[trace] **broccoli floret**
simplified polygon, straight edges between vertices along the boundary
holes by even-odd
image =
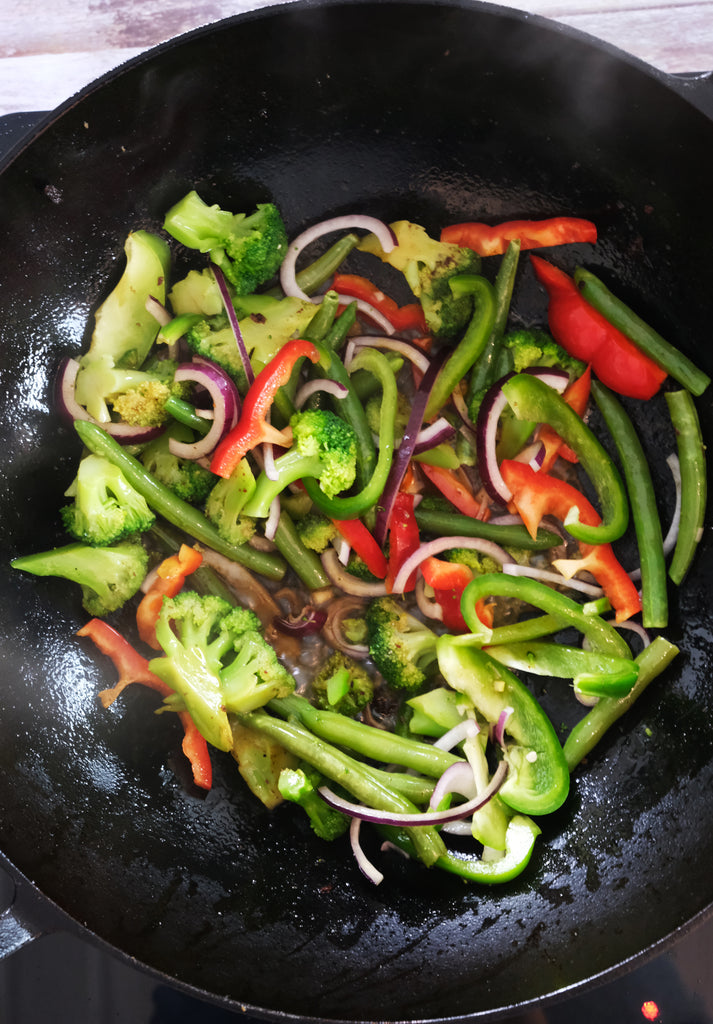
[[[429,667],[435,663],[437,635],[418,619],[391,597],[380,597],[371,602],[366,611],[369,650],[372,660],[387,682],[395,688],[414,692],[427,681]]]
[[[329,498],[350,487],[355,478],[356,466],[356,437],[352,427],[330,410],[303,410],[292,416],[290,422],[294,441],[289,450],[275,460],[276,479],[272,480],[263,471],[258,478],[255,492],[243,509],[244,514],[260,518],[267,517],[273,499],[291,483],[305,477],[318,479],[321,489]]]
[[[271,203],[258,204],[256,210],[249,215],[242,213],[234,214],[215,205],[208,206],[193,189],[167,212],[164,222],[164,229],[183,245],[209,255],[212,262],[219,266],[238,294],[246,295],[253,292],[277,272],[286,254],[288,240],[283,220],[277,207]]]
[[[191,269],[187,275],[174,283],[168,297],[169,304],[175,316],[198,315],[209,318],[216,316],[224,312],[223,299],[214,275],[209,267],[202,270]]]
[[[55,576],[70,580],[81,586],[83,607],[93,616],[103,617],[117,610],[138,591],[146,575],[148,566],[148,554],[139,540],[131,538],[109,547],[96,547],[80,543],[74,543],[47,551],[17,558],[12,561],[12,567],[41,576]]]
[[[274,697],[285,696],[294,690],[294,679],[280,663],[274,650],[263,637],[259,620],[254,613],[242,607],[234,608],[225,600],[215,595],[200,595],[192,591],[183,591],[175,597],[164,599],[156,626],[156,635],[164,654],[150,662],[150,669],[172,689],[189,712],[202,735],[218,749],[230,750],[233,742],[228,712],[247,712],[261,706]],[[175,701],[168,706],[179,707]]]
[[[283,769],[292,767],[297,763],[297,759],[274,740],[240,723],[233,716],[231,723],[233,734],[233,744],[231,753],[237,764],[241,776],[250,790],[268,809],[272,809],[280,804],[283,799],[278,787],[280,774]]]
[[[384,253],[376,236],[370,235],[363,239],[358,248],[376,255],[403,273],[409,286],[421,304],[429,331],[435,338],[456,339],[466,328],[472,313],[472,298],[468,296],[455,297],[450,287],[450,279],[456,275],[479,273],[481,265],[480,257],[472,250],[431,238],[422,226],[407,221],[398,221],[389,225],[397,240],[396,246],[388,253]]]
[[[105,546],[113,544],[134,534],[146,531],[154,524],[155,516],[142,495],[127,481],[122,472],[107,459],[91,453],[81,460],[76,477],[66,492],[66,496],[74,498],[73,503],[63,508],[61,514],[66,530],[78,541],[94,546]]]
[[[350,817],[328,806],[317,791],[323,780],[319,773],[304,763],[296,769],[286,768],[279,774],[278,785],[280,793],[285,800],[293,802],[301,806],[308,816],[312,829],[319,838],[330,841],[338,838],[348,830],[350,823]]]
[[[235,303],[241,334],[254,371],[258,373],[289,340],[300,335],[310,322],[317,308],[313,303],[292,297],[278,298],[266,294],[235,299]],[[246,378],[234,334],[224,313],[198,321],[189,327],[185,336],[187,344],[194,352],[219,364],[236,382],[241,390],[245,390]]]
[[[129,233],[125,245],[126,265],[120,280],[95,313],[95,324],[89,349],[81,358],[75,384],[75,398],[96,420],[107,423],[111,418],[106,399],[147,381],[140,371],[159,332],[159,323],[146,308],[147,301],[151,296],[161,303],[165,302],[166,284],[170,261],[169,248],[163,240],[145,231]]]
[[[194,460],[182,458],[173,454],[169,449],[169,439],[173,437],[183,443],[191,443],[195,438],[190,428],[181,423],[173,422],[159,437],[145,445],[137,457],[148,471],[183,500],[193,504],[200,504],[205,500],[215,483],[216,477],[207,469]]]
[[[208,495],[204,511],[207,517],[216,527],[220,535],[229,542],[235,544],[247,543],[254,534],[256,526],[254,518],[242,514],[243,507],[256,488],[255,478],[247,461],[242,459],[230,477],[218,479]]]
[[[322,553],[337,535],[337,528],[331,520],[319,512],[313,509],[297,520],[295,524],[298,535],[305,547],[318,553]]]
[[[311,683],[313,702],[317,707],[353,717],[372,700],[374,692],[374,682],[364,667],[352,658],[340,651],[335,651],[326,661]]]
[[[148,427],[162,425],[170,418],[165,408],[166,401],[172,394],[182,398],[187,392],[187,384],[173,381],[177,362],[168,359],[158,360],[146,363],[142,369],[128,369],[115,365],[108,354],[93,355],[91,351],[81,360],[75,386],[75,396],[80,405],[84,406],[92,417],[101,422],[110,422],[113,412],[123,420],[132,425]]]
[[[540,329],[518,329],[508,333],[503,340],[504,344],[512,359],[512,367],[515,372],[520,372],[532,366],[549,367],[558,367],[568,372],[571,378],[579,377],[585,368],[585,364],[572,356],[556,343],[547,332]]]
[[[455,548],[444,552],[441,556],[444,560],[465,565],[476,575],[499,572],[501,568],[499,563],[494,559],[474,549],[468,548]]]

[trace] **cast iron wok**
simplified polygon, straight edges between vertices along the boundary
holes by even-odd
[[[237,210],[271,198],[280,205],[292,234],[324,216],[355,211],[416,220],[435,232],[448,221],[576,214],[598,222],[600,244],[549,254],[567,269],[583,260],[710,372],[710,244],[713,216],[709,195],[713,126],[665,77],[593,41],[540,20],[484,4],[384,3],[296,4],[230,20],[171,43],[109,76],[53,116],[0,175],[1,505],[0,849],[35,904],[45,898],[102,943],[206,997],[259,1015],[336,1021],[480,1019],[564,994],[658,948],[713,904],[713,760],[710,584],[713,557],[708,528],[695,566],[672,606],[671,636],[683,654],[574,777],[571,797],[563,811],[542,822],[542,838],[527,874],[505,888],[478,890],[390,857],[384,883],[375,889],[359,875],[345,845],[320,845],[287,809],[269,814],[244,792],[231,759],[215,758],[215,788],[203,798],[183,778],[178,737],[169,716],[154,716],[150,694],[128,691],[108,713],[95,698],[114,672],[75,632],[87,620],[75,593],[59,582],[22,576],[8,569],[9,558],[59,542],[58,513],[80,448],[53,406],[52,381],[60,357],[82,349],[89,313],[119,274],[123,239],[129,227],[159,228],[166,208],[190,187]],[[515,305],[525,319],[544,320],[543,296],[525,268]],[[653,404],[644,431],[652,455],[674,443],[661,404]],[[663,513],[671,514],[671,483],[655,460]],[[709,401],[701,403],[705,432],[711,434]]]

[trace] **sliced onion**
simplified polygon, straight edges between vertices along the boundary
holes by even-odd
[[[231,327],[248,385],[252,384],[255,376],[245,344],[230,293],[222,270],[215,264],[211,262],[211,270],[218,286],[226,313]]]
[[[672,519],[666,536],[663,542],[664,554],[669,554],[675,547],[679,532],[681,516],[682,490],[680,464],[679,459],[677,454],[673,453],[666,460],[672,475],[675,487],[675,506]]]
[[[175,380],[181,382],[192,382],[206,389],[213,403],[213,418],[210,429],[203,437],[192,443],[185,443],[169,437],[169,451],[177,457],[194,460],[208,456],[237,421],[240,407],[240,399],[234,382],[222,368],[207,360],[201,359],[179,365],[175,373]]]
[[[338,231],[349,231],[353,229],[361,229],[375,233],[383,251],[387,253],[393,250],[396,241],[393,233],[386,223],[376,218],[364,215],[343,215],[324,220],[310,227],[300,234],[289,244],[287,253],[280,269],[280,284],[285,295],[299,298],[305,301],[312,301],[299,286],[296,279],[296,264],[301,251],[323,235]]]
[[[513,561],[511,555],[503,548],[491,541],[481,538],[462,536],[437,538],[420,546],[415,552],[404,561],[394,580],[392,590],[393,594],[401,594],[412,572],[427,558],[455,548],[466,548],[478,551],[492,558],[504,567]]]
[[[467,817],[486,805],[493,796],[500,790],[508,775],[508,763],[503,760],[499,764],[487,787],[479,794],[464,803],[443,810],[422,812],[390,812],[353,803],[340,797],[327,786],[320,787],[318,791],[324,800],[332,807],[356,818],[378,824],[411,827],[440,825]]]
[[[280,497],[278,494],[272,501],[270,507],[269,512],[264,525],[264,536],[270,540],[274,540],[281,514],[281,504]]]
[[[562,573],[541,569],[531,566],[524,566],[512,562],[503,568],[503,573],[514,576],[524,576],[536,579],[542,582],[562,586],[575,590],[592,597],[602,597],[603,589],[599,586],[572,577],[568,577]],[[552,565],[566,564],[567,559],[554,561]]]
[[[333,380],[317,379],[306,382],[298,391],[295,396],[294,404],[296,409],[301,409],[307,400],[314,394],[320,392],[325,392],[340,400],[345,398],[349,392],[347,387],[341,383]]]
[[[345,366],[349,363],[354,353],[364,347],[382,349],[396,352],[409,360],[422,373],[426,372],[430,364],[430,359],[419,346],[409,341],[401,339],[385,338],[367,335],[350,339],[345,352]]]
[[[273,620],[273,626],[281,632],[297,636],[311,635],[320,632],[327,619],[327,612],[323,609],[316,608],[312,605],[306,605],[298,615],[282,616],[276,616]]]
[[[367,857],[361,846],[360,839],[361,820],[357,818],[353,818],[350,824],[349,835],[351,848],[359,868],[366,878],[374,884],[378,885],[383,881],[384,876]]]
[[[480,730],[476,721],[472,718],[467,718],[450,729],[435,741],[433,746],[443,750],[449,751],[455,746],[467,739],[476,737]],[[473,795],[462,792],[458,790],[463,795]],[[440,801],[431,801],[437,805]]]
[[[143,443],[154,439],[164,433],[164,426],[145,427],[132,425],[122,422],[99,422],[89,415],[86,409],[77,402],[75,396],[75,382],[81,364],[69,356],[62,364],[56,384],[56,399],[59,410],[69,421],[82,420],[95,423],[122,444],[134,444]]]
[[[391,335],[395,333],[395,328],[388,319],[379,310],[366,300],[338,294],[337,292],[337,297],[342,304],[347,305],[355,303],[359,311],[373,321],[374,324],[387,334]]]
[[[336,550],[330,547],[325,550],[321,556],[322,564],[332,583],[348,594],[367,597],[383,596],[387,593],[385,583],[380,580],[372,582],[361,580],[346,571],[340,563]]]
[[[431,424],[418,432],[412,453],[416,455],[429,450],[439,445],[450,441],[455,436],[456,432],[455,428],[444,417],[440,417]]]
[[[349,655],[357,660],[362,660],[368,656],[369,652],[368,644],[354,644],[347,641],[342,632],[342,620],[351,617],[363,617],[365,608],[363,599],[351,595],[338,598],[329,604],[326,621],[324,625],[323,634],[328,643],[335,648]]]
[[[503,480],[497,460],[496,447],[499,419],[508,402],[501,386],[516,374],[510,373],[499,380],[488,389],[481,404],[476,425],[476,452],[480,471],[486,491],[492,499],[507,504],[512,498],[512,493]],[[560,393],[564,391],[570,378],[565,371],[533,367],[523,371],[537,376]]]
[[[428,595],[425,581],[421,575],[416,579],[415,592],[416,602],[418,608],[425,617],[433,620],[442,622],[444,617],[443,607],[433,598]]]
[[[431,797],[429,805],[431,810],[436,810],[446,797],[455,792],[471,801],[476,795],[476,785],[473,770],[467,762],[458,762],[451,765],[446,769],[437,782]]]
[[[514,712],[514,708],[507,706],[501,711],[493,730],[493,737],[495,742],[502,747],[504,747],[505,732],[507,723]]]
[[[145,303],[145,308],[161,327],[165,326],[173,319],[166,306],[153,296],[149,295]]]

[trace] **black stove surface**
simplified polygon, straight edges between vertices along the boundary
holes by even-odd
[[[232,1011],[184,993],[124,959],[116,957],[72,934],[56,933],[35,940],[0,963],[0,1024],[185,1024],[228,1024],[239,1018],[245,1024],[259,1024],[240,1010]],[[510,1024],[640,1024],[713,1024],[713,917],[687,933],[665,951],[611,981],[545,1007],[506,1018]],[[0,157],[7,153],[43,115],[35,113],[20,113],[0,117]],[[4,885],[0,883],[0,912],[3,908]]]

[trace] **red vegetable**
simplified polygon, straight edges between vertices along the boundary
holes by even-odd
[[[389,548],[388,571],[386,575],[386,590],[392,593],[394,581],[403,563],[419,548],[421,543],[418,525],[414,513],[414,493],[400,491],[395,498],[389,525]],[[407,579],[403,593],[414,590],[417,574],[415,570]]]
[[[560,479],[532,469],[529,465],[512,460],[504,460],[501,467],[503,478],[513,494],[512,503],[522,518],[528,531],[534,537],[542,517],[549,514],[564,522],[570,510],[575,506],[579,511],[579,521],[587,525],[597,526],[602,520],[587,498],[571,485]],[[563,560],[555,565],[560,570],[569,569],[568,576],[586,569],[595,577],[613,608],[618,622],[629,618],[641,610],[641,598],[635,586],[617,559],[610,544],[592,545],[580,542],[581,560]]]
[[[480,520],[486,520],[489,516],[490,512],[489,508],[476,498],[471,490],[463,481],[457,472],[443,467],[419,463],[420,470],[437,489],[462,513]]]
[[[109,707],[128,684],[142,683],[165,697],[174,692],[160,678],[150,671],[147,660],[141,655],[115,630],[101,619],[93,618],[77,634],[88,637],[95,643],[99,650],[111,659],[119,675],[119,680],[112,689],[103,690],[99,695],[104,707]],[[191,764],[195,784],[204,789],[210,789],[212,784],[212,767],[207,743],[198,730],[187,711],[178,712],[184,731],[182,749]]]
[[[667,374],[654,362],[640,351],[629,339],[583,298],[573,278],[540,257],[531,255],[530,259],[538,279],[549,295],[548,320],[552,336],[572,356],[590,364],[595,375],[614,392],[633,398],[648,399],[657,393]]]
[[[597,239],[596,224],[587,220],[565,216],[539,220],[513,220],[493,226],[475,222],[455,224],[444,228],[441,233],[441,241],[448,242],[473,250],[483,256],[504,254],[510,241],[519,239],[521,250],[580,242],[596,243]]]
[[[387,319],[397,331],[415,330],[426,331],[426,325],[422,307],[419,303],[411,303],[400,307],[392,298],[387,295],[368,279],[358,275],[350,274],[335,274],[331,286],[337,293],[366,301]]]
[[[155,650],[160,650],[160,645],[156,638],[155,627],[161,608],[164,596],[173,597],[181,590],[187,576],[196,570],[202,562],[204,556],[197,550],[183,543],[178,553],[167,558],[158,566],[155,577],[149,589],[144,595],[137,608],[137,625],[140,639]]]
[[[549,424],[541,424],[535,436],[544,445],[545,453],[539,469],[543,472],[548,472],[556,460],[560,456],[570,462],[578,462],[576,454],[563,441]],[[584,416],[589,400],[591,385],[591,368],[587,367],[583,374],[569,385],[563,394],[563,398],[580,417]]]
[[[420,569],[426,584],[433,589],[435,600],[440,606],[443,612],[443,622],[446,629],[452,632],[461,633],[469,631],[460,609],[462,593],[473,578],[472,570],[460,563],[447,561],[434,557],[429,557],[421,563]]]
[[[364,523],[360,519],[345,520],[331,519],[340,534],[362,560],[373,575],[383,580],[387,573],[387,561],[384,553]]]
[[[288,383],[295,364],[302,358],[307,357],[313,364],[319,360],[319,352],[312,343],[304,340],[295,340],[287,342],[257,376],[246,394],[238,423],[218,445],[214,453],[210,468],[212,472],[227,479],[247,452],[263,442],[279,444],[283,447],[289,443],[286,433],[271,426],[266,418],[278,389]]]

